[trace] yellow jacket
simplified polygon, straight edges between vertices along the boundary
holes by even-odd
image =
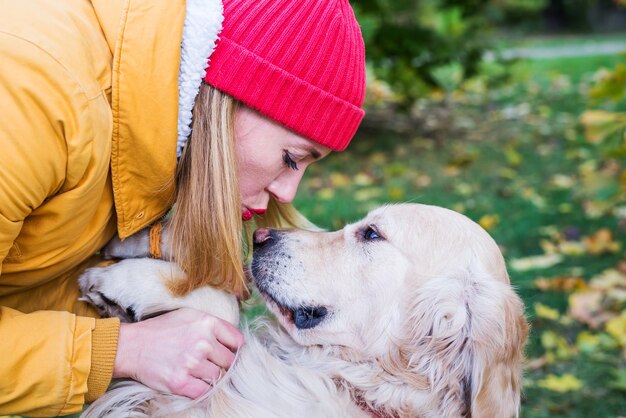
[[[15,414],[50,416],[80,412],[85,400],[99,396],[110,382],[120,322],[110,319],[95,319],[96,313],[77,299],[76,274],[99,260],[92,255],[117,232],[125,238],[163,215],[171,205],[176,154],[177,120],[177,80],[185,7],[184,0],[0,0],[0,401],[0,415]]]

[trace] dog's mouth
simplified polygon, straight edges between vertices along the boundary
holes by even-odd
[[[313,328],[321,323],[328,313],[327,308],[322,306],[304,306],[290,311],[295,326],[299,329],[308,329]]]
[[[317,326],[328,316],[329,312],[327,307],[319,305],[305,304],[301,303],[293,304],[283,302],[277,298],[272,290],[268,287],[268,283],[274,280],[273,276],[268,277],[267,269],[263,269],[263,263],[258,258],[254,258],[249,273],[257,288],[270,308],[285,321],[287,325],[293,324],[297,329],[302,330],[310,329]]]
[[[323,306],[318,306],[304,305],[296,307],[291,307],[281,303],[265,292],[262,292],[265,298],[276,307],[280,314],[289,324],[293,324],[296,328],[301,330],[314,328],[321,323],[328,314],[328,309]]]

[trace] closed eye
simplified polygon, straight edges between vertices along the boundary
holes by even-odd
[[[385,239],[383,235],[378,231],[375,225],[370,225],[368,226],[362,230],[362,238],[366,241],[383,240]]]
[[[290,154],[290,153],[285,150],[283,150],[283,161],[285,165],[286,166],[293,170],[297,170],[299,169],[297,164],[293,157]]]

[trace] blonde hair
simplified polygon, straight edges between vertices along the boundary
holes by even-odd
[[[226,290],[240,296],[247,294],[247,283],[243,265],[252,230],[242,226],[241,207],[234,125],[236,111],[241,104],[230,96],[203,82],[194,107],[191,134],[178,163],[176,174],[176,199],[170,226],[171,227],[174,259],[187,274],[187,280],[173,283],[172,288],[174,292],[181,295],[199,287],[207,285]],[[282,227],[306,227],[312,225],[290,205],[280,204],[271,198],[267,213],[257,221],[259,226]]]

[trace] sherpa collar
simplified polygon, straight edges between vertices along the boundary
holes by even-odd
[[[192,110],[194,102],[209,64],[208,61],[215,48],[217,39],[222,28],[223,16],[223,5],[221,0],[186,0],[186,11],[181,46],[181,57],[178,81],[179,91],[178,122],[177,155],[179,157],[191,131]]]

